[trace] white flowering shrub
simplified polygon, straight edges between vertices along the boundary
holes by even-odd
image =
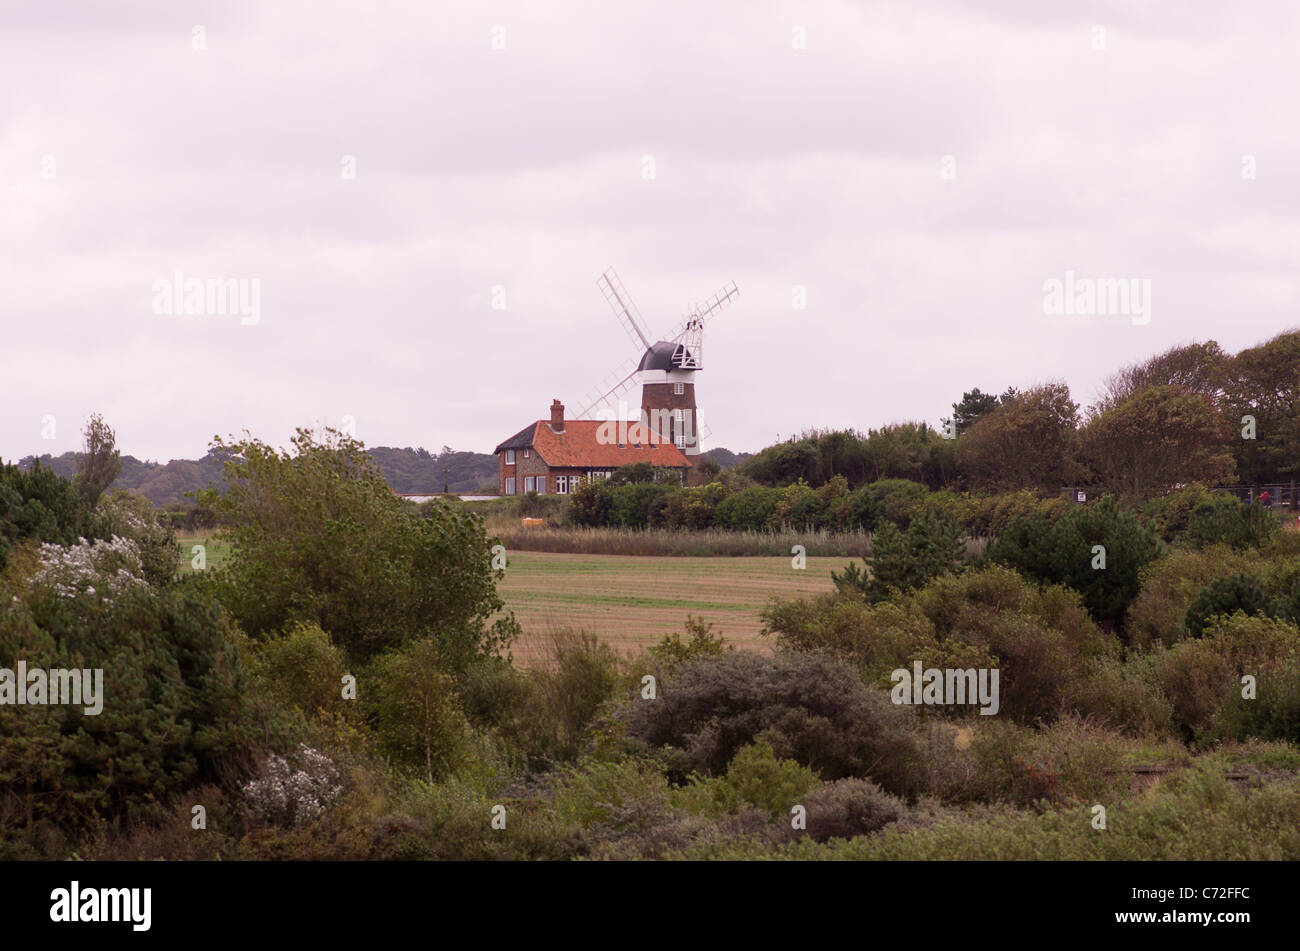
[[[143,570],[141,576],[154,585],[164,583],[174,576],[178,562],[179,550],[173,530],[161,524],[153,506],[146,498],[119,490],[102,498],[94,511],[102,529],[99,535],[120,536],[129,539],[136,545]]]
[[[32,584],[48,587],[60,598],[97,597],[107,601],[130,588],[146,585],[139,550],[131,540],[115,535],[111,539],[88,542],[84,537],[69,547],[45,542],[39,549],[40,566],[31,578]]]
[[[264,763],[259,777],[241,786],[246,811],[251,819],[287,826],[299,825],[320,816],[343,792],[338,770],[327,755],[300,743],[292,764],[282,756],[270,755]]]
[[[155,526],[129,505],[122,501],[113,497],[105,497],[96,509],[96,513],[106,520],[111,520],[112,527],[117,529],[117,534],[134,539],[138,536],[152,531]]]

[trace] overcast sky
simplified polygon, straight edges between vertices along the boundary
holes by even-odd
[[[2,0],[0,25],[0,458],[75,449],[87,414],[103,412],[125,453],[160,460],[201,456],[213,435],[244,431],[281,445],[297,425],[341,424],[348,415],[366,444],[488,451],[562,399],[571,406],[634,353],[594,283],[613,264],[654,333],[670,331],[690,304],[735,279],[741,296],[708,326],[696,394],[714,446],[753,450],[809,426],[867,428],[907,419],[939,420],[963,391],[1064,379],[1086,405],[1112,370],[1180,342],[1211,337],[1235,351],[1297,324],[1300,36],[1296,3],[792,2],[387,2],[353,3]],[[1150,280],[1150,317],[1045,314],[1044,281],[1079,276]],[[156,314],[155,287],[179,271],[189,278],[258,281],[259,316]]]

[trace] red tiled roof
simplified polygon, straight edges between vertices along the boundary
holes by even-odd
[[[532,427],[531,440],[527,437],[528,428],[506,442],[517,444],[522,436],[551,468],[588,468],[615,469],[623,465],[646,462],[658,467],[689,467],[692,463],[677,447],[639,422],[584,420],[565,420],[565,430],[557,433],[552,430],[549,421],[539,419]],[[656,441],[652,449],[649,441],[652,436]],[[616,442],[623,438],[622,449]]]

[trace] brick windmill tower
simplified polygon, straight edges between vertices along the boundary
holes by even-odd
[[[585,400],[577,418],[585,418],[602,409],[614,409],[633,386],[641,384],[641,421],[665,441],[677,446],[688,456],[699,454],[702,435],[709,433],[700,423],[695,392],[695,374],[702,369],[703,333],[708,320],[731,302],[739,293],[733,280],[702,304],[695,306],[670,338],[651,343],[643,320],[614,270],[610,267],[596,282],[641,357],[635,364],[630,359]]]

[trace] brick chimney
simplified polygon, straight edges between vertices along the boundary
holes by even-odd
[[[553,399],[550,410],[551,416],[551,428],[556,432],[564,432],[565,428],[564,417],[564,405],[557,399]]]

